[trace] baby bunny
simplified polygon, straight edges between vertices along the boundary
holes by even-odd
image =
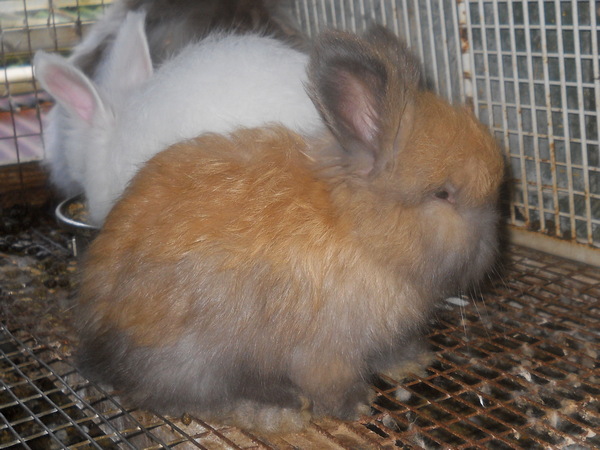
[[[79,364],[90,378],[112,385],[138,406],[175,415],[187,411],[249,427],[272,431],[301,426],[310,415],[331,415],[344,419],[356,418],[369,398],[368,381],[375,372],[390,371],[402,362],[413,342],[422,339],[421,330],[438,300],[477,283],[493,264],[497,248],[497,197],[503,174],[503,158],[493,138],[466,108],[454,107],[432,93],[421,89],[419,65],[400,41],[386,29],[377,26],[361,37],[332,30],[319,37],[309,63],[309,93],[329,130],[306,137],[280,125],[238,130],[227,135],[211,133],[177,144],[153,157],[137,174],[111,213],[86,257],[77,308],[80,333]]]
[[[56,55],[38,53],[34,60],[35,73],[43,88],[52,95],[65,111],[63,148],[65,171],[75,184],[83,187],[92,223],[100,225],[108,212],[134,174],[144,162],[173,143],[196,136],[206,131],[227,132],[241,126],[259,126],[271,122],[278,122],[296,131],[311,132],[323,126],[315,107],[307,96],[305,90],[307,56],[276,39],[260,35],[212,34],[201,41],[185,48],[177,56],[165,63],[154,73],[144,32],[144,13],[129,13],[112,48],[93,81],[71,63]]]
[[[117,35],[122,28],[130,11],[146,13],[145,28],[148,41],[147,45],[152,65],[158,67],[176,55],[191,43],[196,42],[210,34],[227,31],[238,34],[258,33],[274,37],[300,49],[306,46],[304,38],[291,17],[291,0],[116,0],[101,19],[93,26],[80,44],[75,47],[69,59],[70,64],[81,71],[91,80],[97,80],[102,77],[102,67],[108,58]],[[45,121],[44,136],[46,154],[45,163],[52,183],[62,195],[71,196],[83,192],[84,187],[72,172],[72,161],[66,149],[74,145],[71,141],[74,125],[68,109],[59,104],[54,106]],[[117,45],[123,44],[121,39]]]

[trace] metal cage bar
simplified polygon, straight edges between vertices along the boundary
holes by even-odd
[[[438,92],[453,101],[470,103],[481,120],[489,126],[503,144],[512,172],[512,195],[507,221],[514,226],[586,245],[592,249],[600,249],[600,122],[598,110],[600,103],[600,73],[598,31],[600,13],[596,1],[556,0],[515,1],[501,0],[440,0],[429,2],[409,0],[294,0],[294,11],[302,28],[312,37],[328,26],[360,32],[372,22],[382,23],[404,38],[423,61],[428,79]],[[0,61],[6,66],[8,53],[14,48],[22,55],[30,54],[38,48],[62,50],[75,41],[76,35],[85,32],[90,18],[81,16],[78,0],[61,0],[74,4],[71,26],[58,22],[58,9],[49,10],[46,24],[31,23],[27,8],[34,3],[22,1],[25,27],[21,38],[13,38],[18,29],[3,26]],[[8,115],[7,121],[0,123],[0,148],[4,143],[13,150],[11,162],[21,163],[30,159],[28,148],[42,148],[38,109],[27,119],[27,107],[21,108],[16,99],[17,84],[5,69],[2,78],[4,89],[0,103]]]
[[[57,337],[46,333],[44,341],[33,338],[31,332],[38,334],[39,319],[34,312],[11,318],[11,328],[0,325],[0,448],[187,448],[414,448],[563,448],[571,445],[595,449],[600,443],[600,381],[596,375],[600,350],[599,323],[600,276],[597,269],[520,248],[511,248],[502,279],[496,280],[486,291],[484,304],[466,296],[441,303],[437,321],[432,323],[428,339],[436,354],[427,369],[403,378],[384,376],[374,384],[375,397],[370,414],[353,423],[319,418],[302,433],[268,437],[222,425],[209,424],[192,415],[186,418],[167,418],[127,408],[115,392],[108,392],[83,378],[56,345],[47,345]],[[14,265],[14,270],[26,272],[25,255],[0,253],[3,267]],[[10,294],[13,306],[30,293],[25,287]],[[0,278],[0,289],[9,287],[8,280]],[[62,320],[70,321],[69,311],[61,311]],[[66,253],[56,251],[56,258]]]

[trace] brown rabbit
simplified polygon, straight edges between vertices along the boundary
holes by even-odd
[[[361,37],[332,30],[320,37],[311,56],[308,90],[330,131],[321,136],[304,137],[279,126],[240,130],[228,136],[209,134],[174,146],[154,157],[141,169],[111,213],[87,256],[79,299],[80,363],[90,377],[113,385],[139,406],[170,413],[189,411],[251,427],[274,429],[300,425],[310,414],[355,418],[369,398],[368,381],[374,372],[392,370],[405,356],[412,342],[421,338],[421,329],[438,300],[478,282],[491,266],[497,250],[497,196],[503,173],[503,158],[492,137],[467,109],[456,108],[419,86],[420,72],[417,62],[395,36],[379,26]]]

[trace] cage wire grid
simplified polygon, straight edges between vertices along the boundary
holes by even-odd
[[[205,423],[197,417],[166,418],[127,408],[117,397],[81,377],[70,361],[68,332],[61,330],[69,315],[47,305],[67,302],[75,284],[73,271],[57,277],[47,260],[77,266],[66,254],[64,237],[46,229],[25,230],[26,238],[13,231],[0,236],[0,299],[5,325],[0,330],[0,448],[447,448],[600,448],[600,276],[598,269],[517,247],[511,247],[502,274],[478,301],[464,297],[442,304],[429,337],[437,356],[427,371],[398,380],[383,377],[374,384],[377,396],[370,415],[357,422],[317,421],[304,433],[286,437],[262,437],[233,428]],[[302,27],[312,36],[329,26],[360,32],[376,21],[404,37],[423,62],[430,86],[452,101],[470,103],[480,119],[492,129],[505,148],[512,171],[512,198],[507,219],[510,224],[600,248],[600,159],[598,137],[598,108],[600,104],[599,35],[600,8],[595,1],[413,0],[295,0],[294,11]],[[57,7],[44,16],[42,2],[4,0],[4,4],[23,5],[26,26],[6,26],[6,15],[2,18],[1,59],[4,67],[15,54],[26,59],[38,48],[64,52],[90,24],[78,0],[66,2],[73,7],[64,14]],[[0,144],[11,143],[8,162],[23,161],[41,156],[40,119],[48,105],[37,92],[32,100],[31,69],[25,65],[22,78],[0,77],[0,110],[10,119],[0,125]]]
[[[35,226],[0,238],[0,271],[0,289],[5,323],[0,328],[0,448],[475,448],[599,448],[600,442],[600,276],[598,269],[519,247],[511,247],[500,273],[479,301],[468,297],[450,299],[439,307],[428,338],[436,357],[427,368],[402,378],[382,376],[374,382],[375,398],[370,414],[353,423],[327,419],[313,421],[305,432],[281,436],[261,436],[232,427],[207,423],[192,415],[181,418],[164,417],[129,408],[117,395],[89,382],[78,373],[69,356],[74,342],[57,331],[60,327],[45,328],[44,321],[70,323],[70,310],[62,308],[42,315],[32,304],[38,302],[45,310],[62,296],[60,287],[47,279],[56,279],[55,264],[77,264],[67,253],[63,236]],[[61,283],[69,293],[76,283],[75,271],[68,271],[69,283]],[[47,250],[40,260],[39,249]],[[5,310],[19,312],[11,316]]]
[[[598,108],[600,104],[599,34],[600,7],[596,1],[520,1],[442,0],[422,2],[415,0],[356,0],[344,3],[330,0],[297,1],[297,14],[303,25],[313,36],[328,25],[362,32],[372,22],[382,23],[403,37],[424,63],[429,82],[435,90],[448,99],[472,104],[477,116],[492,129],[505,148],[511,169],[512,191],[509,224],[600,248],[600,165]]]
[[[470,103],[478,117],[493,130],[505,149],[511,170],[511,189],[507,220],[512,225],[596,248],[600,248],[600,158],[598,109],[600,104],[599,32],[600,8],[595,0],[541,0],[531,1],[435,0],[424,2],[416,0],[293,0],[293,11],[303,29],[312,37],[328,26],[360,32],[373,23],[381,23],[403,37],[423,62],[429,84],[442,95],[453,101]],[[21,6],[23,16],[9,21],[11,14],[4,14],[1,43],[2,61],[5,67],[15,55],[28,60],[37,49],[64,51],[76,43],[90,25],[92,15],[81,13],[79,0],[63,0],[49,3],[26,1],[4,1],[5,5]],[[44,96],[34,98],[35,109],[31,111],[31,95],[19,96],[21,92],[32,92],[31,68],[16,65],[3,72],[0,104],[10,118],[0,121],[0,147],[4,147],[5,160],[14,163],[43,157],[40,118],[47,112],[48,104]],[[96,1],[100,8],[111,2]],[[58,8],[63,3],[71,8]]]
[[[76,44],[81,39],[83,32],[92,24],[81,17],[79,0],[56,1],[2,0],[0,4],[0,64],[4,70],[0,80],[0,165],[17,164],[43,159],[44,149],[42,133],[43,127],[43,118],[51,106],[49,96],[38,90],[38,86],[33,77],[33,72],[30,62],[35,51],[42,49],[47,51],[64,52]],[[104,7],[105,2],[99,0],[95,2]],[[53,7],[60,2],[62,9]],[[25,182],[21,174],[21,183]]]

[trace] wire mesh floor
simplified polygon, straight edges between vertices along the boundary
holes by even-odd
[[[55,448],[392,448],[600,448],[600,270],[514,246],[508,250],[501,277],[486,289],[483,299],[455,298],[441,304],[428,337],[436,353],[433,364],[421,372],[401,380],[382,378],[374,385],[377,395],[370,414],[353,423],[328,419],[315,422],[303,433],[273,437],[258,436],[235,428],[208,424],[196,417],[168,418],[130,409],[110,393],[82,378],[69,359],[75,341],[69,326],[69,308],[76,285],[76,262],[66,249],[70,238],[38,213],[17,209],[4,214],[0,226],[0,304],[3,324],[0,328],[0,448],[50,449]]]

